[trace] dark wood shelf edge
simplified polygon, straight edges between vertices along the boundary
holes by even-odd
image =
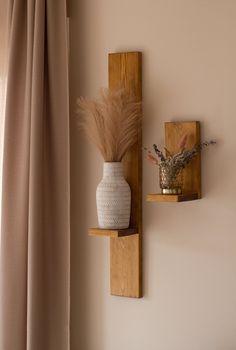
[[[159,194],[148,194],[146,197],[146,201],[153,202],[179,202],[190,201],[200,199],[198,193],[190,193],[188,194],[175,195]]]
[[[136,231],[138,230],[134,228],[122,229],[109,229],[93,228],[89,228],[88,231],[88,235],[92,236],[96,236],[115,237],[121,237],[133,235],[139,233]]]

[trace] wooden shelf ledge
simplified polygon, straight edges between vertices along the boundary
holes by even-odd
[[[149,194],[146,196],[146,200],[152,202],[179,202],[195,200],[199,199],[198,193],[191,193],[189,194],[172,195],[166,194]]]
[[[130,228],[126,229],[107,229],[95,228],[91,228],[88,230],[88,234],[92,236],[102,236],[113,237],[115,238],[128,236],[132,235],[137,234],[137,229]]]

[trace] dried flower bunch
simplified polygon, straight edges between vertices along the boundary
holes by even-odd
[[[129,148],[137,142],[139,126],[141,121],[141,103],[136,100],[126,89],[119,89],[115,90],[107,89],[102,89],[100,95],[100,99],[96,101],[81,97],[77,100],[78,110],[81,117],[79,124],[85,132],[90,141],[97,146],[103,157],[106,162],[120,162]]]
[[[152,164],[157,165],[164,167],[168,170],[168,175],[170,179],[176,178],[180,172],[193,158],[199,154],[201,150],[202,150],[208,146],[217,143],[214,141],[207,141],[195,146],[188,150],[186,149],[186,145],[189,135],[185,134],[180,141],[178,148],[179,148],[179,152],[175,154],[171,154],[165,147],[166,155],[160,150],[158,148],[156,144],[153,145],[153,148],[157,157],[148,149],[144,148],[147,152],[147,158]]]

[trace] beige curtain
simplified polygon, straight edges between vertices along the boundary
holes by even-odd
[[[10,0],[10,45],[4,140],[2,215],[1,268],[1,297],[0,301],[1,319],[0,350],[65,350],[69,349],[69,210],[69,141],[68,86],[67,30],[66,11],[66,0]]]
[[[4,132],[3,134],[4,126],[5,104],[6,85],[7,77],[7,66],[8,46],[7,48],[8,37],[7,12],[8,8],[7,5],[7,1],[0,0],[0,214],[1,212],[1,206],[2,188],[1,183],[2,185],[2,169],[3,147],[3,140]],[[1,226],[1,215],[0,217],[0,228]],[[1,237],[1,229],[0,231],[0,239]]]

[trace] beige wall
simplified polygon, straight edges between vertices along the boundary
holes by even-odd
[[[70,23],[71,107],[72,233],[72,291],[71,322],[72,350],[236,350],[236,136],[236,0],[70,0]],[[86,234],[87,227],[96,225],[95,189],[102,175],[102,160],[97,152],[76,129],[74,115],[76,97],[80,95],[96,96],[98,89],[107,85],[107,54],[111,52],[137,50],[143,51],[144,145],[149,146],[154,142],[163,143],[163,122],[173,120],[200,120],[202,124],[202,139],[214,137],[219,141],[217,146],[204,152],[202,162],[203,200],[177,204],[143,203],[144,231],[144,298],[137,300],[109,296],[109,241],[105,238],[89,238]],[[143,178],[144,194],[157,190],[157,171],[144,161]]]

